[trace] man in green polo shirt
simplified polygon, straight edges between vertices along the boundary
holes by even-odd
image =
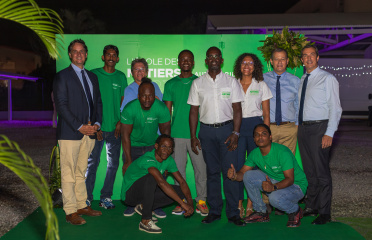
[[[170,135],[171,130],[170,125],[170,114],[165,104],[159,100],[155,98],[155,89],[149,78],[142,78],[142,82],[139,87],[138,92],[138,98],[128,103],[123,110],[121,114],[121,123],[122,145],[124,153],[123,175],[125,176],[125,173],[130,164],[145,153],[154,149],[154,144],[158,136],[157,132],[159,128],[161,134],[166,134]],[[134,207],[129,207],[124,211],[124,216],[132,216],[134,213]],[[157,217],[164,218],[164,215],[155,214]]]
[[[243,181],[249,196],[253,203],[254,213],[244,219],[245,223],[262,222],[267,222],[270,220],[266,205],[263,201],[261,196],[261,192],[265,192],[269,197],[269,201],[272,206],[287,213],[288,217],[287,227],[296,227],[300,226],[300,221],[303,216],[303,210],[298,206],[298,201],[303,198],[306,192],[308,184],[306,177],[303,171],[299,166],[292,152],[286,146],[276,143],[272,143],[272,137],[270,129],[266,124],[258,124],[254,129],[254,141],[258,147],[251,152],[246,160],[245,164],[237,173],[232,163],[228,173],[228,178],[234,181]],[[260,170],[251,170],[257,166]]]
[[[173,106],[173,111],[171,127],[172,137],[174,137],[175,143],[175,149],[173,157],[183,178],[186,179],[186,172],[187,154],[188,152],[194,169],[195,181],[197,195],[195,199],[197,208],[196,212],[199,213],[203,216],[207,216],[209,211],[206,202],[207,190],[206,183],[207,181],[206,166],[201,150],[198,155],[192,151],[191,146],[189,120],[190,105],[187,102],[191,86],[194,79],[199,78],[191,72],[194,65],[194,54],[189,50],[182,50],[178,56],[178,65],[181,71],[181,74],[167,81],[165,85],[163,99],[171,114]],[[181,215],[184,210],[178,205],[172,212],[172,214]],[[199,127],[198,129],[196,134],[198,134]]]
[[[155,145],[155,150],[146,153],[131,164],[124,175],[122,187],[121,198],[126,204],[136,206],[135,210],[138,214],[142,215],[142,219],[139,225],[139,230],[151,233],[161,233],[162,231],[155,223],[157,219],[152,218],[151,210],[169,205],[175,201],[185,210],[184,216],[190,216],[194,213],[193,201],[191,197],[190,189],[178,170],[174,160],[171,156],[174,146],[174,140],[169,135],[163,134],[157,138]],[[162,175],[166,171],[170,172],[179,183],[179,186],[171,185],[165,181]]]
[[[95,183],[97,169],[100,162],[100,156],[105,141],[106,141],[107,157],[107,166],[106,175],[101,192],[99,207],[100,206],[110,210],[116,206],[112,203],[111,197],[113,193],[113,186],[119,164],[121,142],[120,133],[120,106],[123,99],[124,90],[127,86],[127,80],[124,73],[115,69],[116,64],[119,60],[119,51],[117,47],[113,45],[108,45],[104,47],[102,58],[105,67],[92,70],[93,73],[97,75],[100,89],[103,107],[102,127],[97,133],[97,139],[93,150],[88,160],[88,165],[86,175],[87,201],[87,205],[90,206],[93,199],[93,191]]]

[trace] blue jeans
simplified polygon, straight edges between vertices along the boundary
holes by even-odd
[[[105,141],[106,141],[107,162],[107,166],[106,175],[103,187],[101,193],[100,199],[111,198],[113,191],[113,186],[115,179],[117,170],[119,165],[119,161],[121,144],[121,137],[115,138],[114,131],[110,132],[106,132],[102,131],[103,140],[101,141],[96,140],[94,148],[88,160],[88,166],[86,174],[86,180],[87,196],[89,201],[93,200],[93,191],[95,183],[97,169],[99,165],[101,152]]]
[[[304,197],[301,189],[298,185],[294,184],[286,188],[277,190],[270,193],[264,192],[269,196],[269,201],[272,206],[289,214],[296,212],[299,208],[298,201]],[[253,208],[258,212],[266,212],[266,205],[262,199],[261,192],[263,192],[262,186],[262,182],[266,180],[266,174],[260,170],[250,170],[245,173],[243,179],[249,197],[253,203]],[[269,177],[272,183],[280,182]]]

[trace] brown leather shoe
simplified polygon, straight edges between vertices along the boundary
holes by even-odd
[[[86,223],[86,221],[75,212],[76,213],[74,213],[67,215],[66,216],[66,220],[67,222],[72,224],[73,225],[82,225]]]
[[[86,207],[81,209],[79,209],[77,210],[77,214],[81,216],[81,215],[94,216],[98,216],[102,215],[102,212],[100,211],[94,210],[89,206]]]

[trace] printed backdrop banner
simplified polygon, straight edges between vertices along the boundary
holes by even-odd
[[[79,38],[84,40],[88,48],[88,56],[85,68],[89,70],[103,66],[104,64],[101,58],[104,46],[111,44],[116,45],[119,49],[119,56],[120,60],[115,68],[122,71],[126,74],[128,80],[128,84],[132,83],[133,79],[130,72],[132,60],[136,58],[145,58],[149,66],[149,72],[148,77],[157,83],[163,92],[165,82],[175,76],[179,75],[180,71],[178,64],[178,56],[179,52],[185,49],[191,50],[194,54],[195,58],[195,66],[192,72],[199,77],[207,71],[207,67],[205,63],[206,51],[210,46],[215,46],[221,49],[224,60],[222,68],[223,72],[233,76],[233,66],[236,59],[240,54],[247,52],[256,54],[260,59],[264,66],[264,73],[273,69],[263,59],[257,48],[263,44],[260,41],[265,39],[265,35],[156,35],[102,35],[88,34],[84,35],[78,34],[66,34],[64,37],[63,49],[60,50],[60,58],[56,61],[57,71],[64,69],[70,64],[70,60],[68,56],[68,46],[71,41]],[[99,199],[105,176],[107,163],[106,158],[106,149],[104,146],[101,156],[101,162],[98,169],[95,187],[93,195],[95,200]],[[117,174],[114,186],[114,192],[112,199],[119,199],[120,195],[122,180],[122,173],[121,168],[123,163],[120,157],[120,165]],[[191,163],[188,161],[186,173],[186,178],[194,199],[196,195],[194,175]],[[294,71],[290,70],[288,71],[300,77],[304,74],[302,67]],[[302,166],[297,150],[296,158]],[[168,178],[168,182],[173,183],[172,178]]]

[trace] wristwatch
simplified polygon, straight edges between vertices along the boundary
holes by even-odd
[[[274,191],[278,190],[277,186],[275,185],[277,184],[272,185],[274,186]]]

